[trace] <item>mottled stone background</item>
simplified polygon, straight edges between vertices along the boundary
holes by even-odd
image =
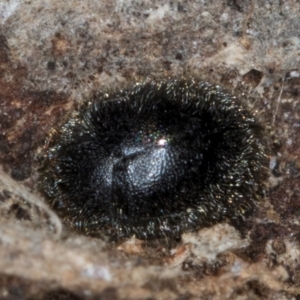
[[[0,299],[232,299],[300,299],[300,168],[299,164],[300,148],[300,79],[299,75],[300,41],[300,2],[295,0],[253,0],[137,1],[80,0],[48,1],[0,0],[0,163],[2,168],[0,178]],[[265,200],[261,202],[255,215],[236,226],[221,224],[200,231],[196,234],[184,234],[179,242],[157,241],[151,245],[132,239],[117,245],[110,245],[103,241],[73,234],[61,228],[61,221],[49,208],[37,191],[38,170],[41,153],[49,132],[63,122],[69,113],[98,89],[113,89],[147,78],[160,78],[169,76],[192,76],[222,85],[243,98],[259,115],[270,138],[270,174],[268,193]]]

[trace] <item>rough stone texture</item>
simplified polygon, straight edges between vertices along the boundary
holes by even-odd
[[[295,0],[159,1],[68,1],[31,1],[9,0],[0,2],[0,161],[3,170],[0,174],[0,299],[298,299],[300,292],[300,266],[299,262],[300,244],[300,149],[300,87],[299,62],[300,2]],[[96,90],[108,88],[112,89],[146,77],[157,78],[172,76],[193,76],[219,84],[240,95],[257,111],[270,133],[270,176],[268,194],[254,216],[239,224],[221,224],[194,234],[185,234],[179,242],[157,241],[148,245],[133,238],[119,245],[110,245],[103,241],[61,231],[61,222],[38,194],[36,186],[40,154],[48,134],[65,119],[68,113]]]

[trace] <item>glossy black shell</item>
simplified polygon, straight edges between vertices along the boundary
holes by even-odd
[[[107,235],[112,239],[133,236],[144,239],[164,237],[178,237],[183,231],[190,231],[225,220],[236,219],[255,208],[255,201],[261,195],[266,174],[265,170],[266,158],[264,145],[262,141],[263,129],[242,103],[219,87],[203,82],[170,79],[165,81],[138,83],[130,88],[109,94],[102,93],[93,99],[76,113],[53,135],[45,157],[43,170],[41,174],[42,188],[47,197],[71,227],[81,230],[90,235],[96,236]]]

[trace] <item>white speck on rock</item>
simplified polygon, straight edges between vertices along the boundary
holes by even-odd
[[[163,19],[166,13],[166,12],[170,11],[170,9],[169,5],[165,4],[166,5],[163,5],[154,10],[150,11],[149,12],[149,17],[147,19],[147,23],[151,23],[156,21],[159,20]]]
[[[227,224],[218,224],[214,226],[209,228],[205,228],[199,231],[198,234],[187,233],[182,235],[182,240],[184,244],[191,243],[191,251],[197,259],[197,260],[210,262],[216,259],[218,254],[227,251],[231,249],[235,249],[248,246],[249,245],[249,241],[245,239],[241,239],[239,232],[231,226]]]
[[[228,13],[223,13],[220,18],[221,21],[223,22],[227,22],[229,18],[229,17]]]
[[[85,277],[96,279],[101,279],[105,281],[111,281],[112,277],[107,267],[96,265],[92,265],[92,264],[88,266],[82,271],[82,275]]]
[[[270,170],[273,170],[275,168],[276,164],[276,160],[277,160],[275,156],[274,156],[270,158],[270,161],[269,166]]]
[[[11,16],[12,16],[17,9],[21,1],[19,0],[12,0],[8,1],[0,1],[0,15],[2,18],[2,24]]]
[[[300,77],[300,73],[298,71],[294,70],[290,72],[289,75],[291,78],[296,78]]]

